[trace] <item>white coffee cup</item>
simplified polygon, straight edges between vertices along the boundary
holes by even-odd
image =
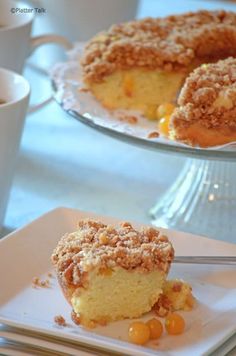
[[[0,103],[0,229],[1,229],[3,222],[12,181],[17,158],[18,150],[21,138],[27,109],[29,100],[30,91],[30,87],[26,79],[25,79],[20,75],[8,70],[0,68],[0,100],[3,104]]]
[[[35,11],[34,7],[21,1],[11,0],[0,0],[0,67],[3,67],[21,73],[26,59],[35,48],[46,43],[57,43],[66,48],[71,48],[71,44],[63,37],[55,35],[47,35],[31,38],[31,32]],[[29,11],[24,12],[25,9]]]
[[[108,29],[113,24],[127,21],[135,18],[138,6],[139,0],[31,0],[37,8],[43,7],[46,11],[45,16],[41,16],[36,19],[34,26],[34,34],[41,35],[50,32],[57,33],[58,35],[65,36],[70,42],[87,41],[98,32]],[[44,68],[48,63],[52,64],[56,62],[65,60],[64,52],[59,48],[51,48],[49,46],[42,49],[43,56],[39,59],[37,55],[34,58],[36,63],[43,63]]]
[[[113,24],[122,22],[134,19],[137,11],[138,4],[139,0],[37,0],[37,3],[42,5],[47,10],[46,15],[42,19],[44,23],[43,30],[52,31],[60,35],[66,36],[71,41],[85,41],[89,39],[99,31],[104,30],[111,26]]]

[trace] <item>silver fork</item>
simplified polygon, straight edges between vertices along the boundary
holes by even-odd
[[[186,264],[184,263],[191,264],[205,264],[224,265],[236,265],[236,256],[176,256],[173,262],[176,263],[181,263]]]

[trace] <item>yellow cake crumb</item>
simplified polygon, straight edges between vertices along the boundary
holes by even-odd
[[[186,76],[186,72],[167,72],[159,70],[150,70],[143,68],[133,68],[135,69],[123,70],[119,70],[104,78],[102,82],[86,83],[96,98],[108,109],[125,109],[140,110],[148,119],[157,119],[157,109],[160,104],[167,102],[175,102],[177,99],[177,93]]]
[[[170,280],[165,281],[163,288],[163,292],[160,297],[158,301],[154,306],[153,309],[157,315],[162,317],[166,316],[170,312],[182,310],[186,310],[187,311],[192,310],[195,304],[195,299],[192,294],[192,289],[190,285],[182,280],[178,279]]]

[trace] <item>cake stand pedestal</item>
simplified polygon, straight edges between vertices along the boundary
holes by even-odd
[[[155,226],[196,233],[209,236],[217,239],[221,239],[236,242],[236,162],[215,161],[194,159],[187,159],[185,166],[174,183],[160,200],[150,211],[152,222]]]

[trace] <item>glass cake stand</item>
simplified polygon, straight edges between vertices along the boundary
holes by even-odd
[[[121,126],[108,117],[109,113],[96,102],[94,98],[86,97],[87,93],[79,94],[78,89],[79,82],[76,64],[74,62],[67,66],[63,65],[56,68],[56,76],[52,75],[52,84],[55,99],[68,114],[84,124],[107,135],[128,143],[159,152],[181,155],[187,159],[183,169],[173,184],[150,211],[152,223],[156,226],[195,233],[234,242],[236,241],[236,144],[221,148],[206,149],[194,148],[172,141],[157,139],[148,139],[146,133],[142,135],[143,126],[137,129],[126,124]],[[62,75],[58,81],[58,75],[61,71]],[[81,105],[86,102],[85,106]]]

